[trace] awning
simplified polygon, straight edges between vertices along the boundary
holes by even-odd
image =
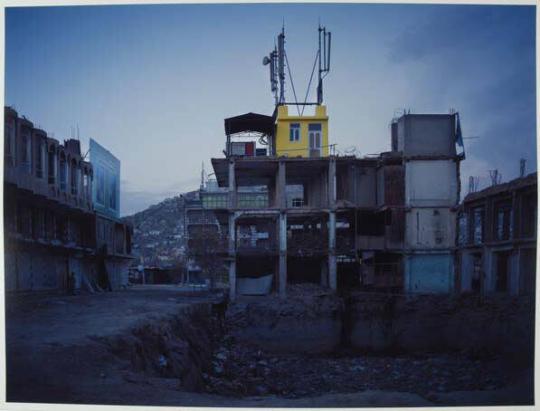
[[[241,132],[259,132],[268,135],[274,135],[274,120],[272,116],[264,115],[250,112],[242,115],[225,119],[225,131],[226,135],[229,135]]]

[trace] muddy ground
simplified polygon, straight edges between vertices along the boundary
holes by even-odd
[[[326,407],[331,406],[392,406],[517,404],[531,402],[528,370],[509,372],[497,357],[476,358],[460,353],[412,355],[393,355],[361,353],[344,348],[337,353],[313,354],[268,352],[236,338],[238,330],[230,321],[223,324],[215,318],[210,305],[216,296],[190,293],[173,286],[137,286],[125,291],[82,296],[6,296],[7,402],[34,402],[141,405]]]

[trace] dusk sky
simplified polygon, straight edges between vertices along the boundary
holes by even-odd
[[[480,176],[481,188],[489,183],[489,169],[499,168],[504,181],[519,176],[519,158],[527,158],[527,172],[536,171],[535,12],[534,6],[494,6],[346,4],[225,4],[221,5],[148,5],[6,8],[5,102],[59,140],[70,138],[70,128],[78,125],[84,151],[92,137],[121,159],[121,215],[137,212],[166,198],[198,188],[202,161],[211,173],[210,157],[221,157],[225,140],[223,118],[252,111],[271,115],[274,101],[269,89],[268,68],[262,65],[262,58],[274,47],[274,38],[285,20],[286,48],[297,93],[304,97],[316,51],[318,20],[332,32],[332,67],[325,81],[325,103],[328,107],[330,140],[342,153],[354,146],[357,154],[364,155],[390,150],[390,121],[405,107],[413,113],[448,113],[451,108],[459,110],[464,137],[480,137],[465,140],[466,159],[462,164],[462,190],[466,190],[469,175]],[[287,100],[293,100],[292,90],[287,82]]]

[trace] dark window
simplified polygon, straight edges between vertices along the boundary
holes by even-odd
[[[16,209],[16,230],[18,234],[23,234],[23,226],[24,214],[24,210],[21,204],[17,204]]]
[[[56,219],[56,238],[61,241],[65,242],[67,238],[66,221],[64,216],[57,216]]]
[[[467,242],[467,237],[468,227],[466,215],[462,213],[460,213],[458,219],[458,231],[459,229],[458,237],[458,244],[461,245],[465,245]]]
[[[473,269],[471,281],[471,286],[472,292],[477,293],[481,292],[481,287],[482,265],[482,259],[481,254],[472,254],[473,262]]]
[[[65,192],[66,190],[66,176],[67,170],[65,158],[61,157],[60,160],[59,175],[60,173],[60,187],[61,191]]]
[[[15,121],[11,120],[5,123],[6,130],[5,128],[5,156],[10,162],[12,165],[15,151],[15,131],[16,133],[15,125]]]
[[[500,252],[496,254],[496,281],[495,288],[497,292],[506,292],[508,289],[508,275],[510,267],[510,252]]]
[[[303,207],[304,203],[304,202],[303,198],[293,198],[292,201],[292,207],[296,208]]]
[[[77,165],[75,161],[73,161],[71,167],[71,194],[73,195],[77,195],[78,191],[78,177],[79,171]]]
[[[511,202],[507,201],[496,204],[495,209],[495,221],[494,223],[496,240],[507,240],[511,238],[512,230],[511,224],[512,216]]]
[[[41,178],[43,178],[44,155],[44,150],[45,146],[41,138],[38,137],[36,140],[36,177]]]
[[[472,210],[471,222],[470,226],[471,234],[470,232],[472,242],[475,244],[481,244],[484,240],[484,216],[485,214],[484,207],[477,207]]]
[[[387,215],[390,213],[383,212],[361,211],[357,211],[357,222],[356,231],[358,235],[363,236],[379,236],[384,235],[385,231],[385,226],[391,216]]]
[[[23,169],[27,172],[31,172],[31,146],[30,135],[26,129],[22,134],[21,141],[21,149],[20,153],[21,157],[21,162]]]
[[[523,196],[522,202],[521,221],[521,236],[527,238],[533,237],[536,235],[537,203],[537,197],[535,192],[529,193]]]
[[[50,184],[54,184],[56,180],[56,174],[55,176],[56,166],[56,157],[55,152],[51,150],[48,154],[48,183]]]

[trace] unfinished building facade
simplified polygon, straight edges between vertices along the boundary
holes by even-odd
[[[403,164],[405,196],[404,200],[405,218],[405,241],[404,245],[405,265],[404,289],[408,292],[452,292],[454,288],[454,254],[456,242],[456,213],[460,195],[460,186],[459,165],[464,156],[456,152],[456,141],[460,140],[457,114],[443,115],[421,115],[409,114],[403,116],[392,124],[392,150],[401,153]]]
[[[490,294],[497,293],[512,295],[534,295],[536,271],[537,201],[537,172],[502,184],[497,184],[480,191],[470,193],[466,196],[460,209],[460,232],[459,241],[457,286],[462,293]]]
[[[277,121],[276,114],[286,115],[285,110],[276,110],[275,116],[264,116],[251,113],[224,120],[227,139],[226,158],[213,158],[212,163],[218,185],[227,189],[227,200],[214,204],[212,208],[220,210],[221,232],[226,233],[230,294],[263,294],[270,290],[285,296],[288,283],[314,282],[335,290],[340,287],[356,287],[414,292],[450,292],[453,288],[453,255],[455,244],[455,213],[459,197],[459,164],[463,156],[456,154],[456,115],[404,115],[392,124],[392,150],[375,157],[334,156],[329,151],[309,149],[328,141],[327,124],[326,110],[318,109],[315,116]],[[256,188],[266,195],[266,199],[255,204],[240,201],[243,190]],[[293,142],[309,140],[303,153],[295,152]],[[288,127],[288,144],[280,144],[284,134],[279,127]],[[257,145],[268,145],[269,149],[262,151]]]
[[[117,287],[127,281],[127,266],[124,272],[114,265],[117,258],[129,259],[131,252],[131,228],[118,219],[107,225],[102,217],[94,211],[92,193],[95,167],[81,156],[79,140],[70,139],[61,144],[24,117],[20,117],[14,109],[6,106],[4,121],[4,209],[5,283],[7,291],[29,291],[79,289],[90,283],[106,285],[100,278],[100,266],[106,264],[108,280],[112,287]],[[105,254],[100,251],[103,245],[108,249]]]

